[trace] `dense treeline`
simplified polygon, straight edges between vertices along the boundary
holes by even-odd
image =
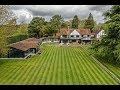
[[[17,25],[16,18],[16,17],[13,13],[9,7],[9,5],[0,5],[0,57],[7,57],[9,49],[8,45],[15,42],[28,38],[27,29],[27,24],[25,24]]]
[[[104,37],[99,41],[95,41],[93,45],[93,48],[97,54],[98,55],[108,61],[110,61],[116,63],[120,63],[120,5],[113,5],[115,6],[111,6],[113,7],[102,15],[104,15],[106,20],[107,20],[105,24],[106,28],[106,36]]]
[[[92,30],[90,31],[92,32],[95,28],[96,30],[96,25],[97,25],[93,18],[93,15],[90,13],[88,17],[88,19],[82,20],[76,15],[74,16],[72,20],[66,21],[64,19],[61,15],[56,15],[52,16],[52,17],[48,23],[48,21],[44,21],[46,20],[42,17],[35,17],[33,18],[28,26],[28,33],[29,37],[34,37],[39,38],[45,36],[51,36],[57,32],[60,32],[58,31],[62,28],[67,28],[69,26],[71,28],[75,29],[79,29],[84,28]]]
[[[15,43],[16,42],[24,40],[28,38],[28,35],[23,34],[19,34],[17,35],[11,36],[7,38],[9,44]]]
[[[9,48],[7,47],[8,43],[7,41],[7,37],[13,34],[15,29],[14,25],[15,27],[15,21],[14,23],[15,18],[13,13],[11,11],[8,5],[0,5],[0,26],[1,24],[0,29],[0,57],[5,57],[8,53]],[[3,26],[6,25],[6,27]]]

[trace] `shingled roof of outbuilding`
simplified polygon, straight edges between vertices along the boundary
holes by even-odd
[[[9,47],[15,48],[20,50],[25,51],[31,48],[37,48],[38,44],[40,41],[40,39],[32,38],[28,38],[28,39],[14,43],[9,45]]]

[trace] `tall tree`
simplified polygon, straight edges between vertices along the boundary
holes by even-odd
[[[56,15],[52,16],[52,18],[50,20],[51,24],[55,26],[59,31],[61,27],[61,26],[64,21],[63,17],[60,16],[62,15]]]
[[[107,21],[107,23],[106,21],[107,27],[106,36],[100,41],[94,45],[94,49],[96,49],[102,57],[107,58],[107,60],[109,60],[115,62],[120,63],[120,5],[115,5],[113,6],[112,7],[112,8],[103,14],[105,17]]]
[[[83,29],[84,28],[86,19],[82,19],[84,20],[80,20],[80,22],[78,26],[79,29]]]
[[[53,36],[53,34],[57,33],[57,28],[55,26],[51,24],[48,24],[44,26],[43,35],[44,36]]]
[[[90,29],[92,33],[94,27],[94,23],[95,23],[93,19],[93,15],[90,13],[87,20],[86,19],[84,28]]]
[[[8,45],[7,47],[8,43],[7,40],[8,42],[7,37],[12,34],[13,34],[12,31],[12,30],[15,26],[15,23],[11,22],[13,21],[13,18],[15,18],[14,14],[13,14],[8,5],[0,5],[0,57],[5,57],[8,53],[9,47],[8,49]],[[12,29],[11,27],[12,25]]]
[[[44,18],[40,17],[34,17],[28,26],[28,33],[29,37],[33,37],[40,38],[42,35],[42,31],[43,27],[46,23]]]
[[[75,15],[72,21],[72,28],[77,29],[78,29],[79,21],[79,19],[77,15]]]
[[[70,29],[72,25],[70,21],[64,21],[62,25],[61,24],[61,28],[68,28],[69,25]]]

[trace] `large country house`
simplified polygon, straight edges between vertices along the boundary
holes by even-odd
[[[45,42],[59,42],[61,44],[67,44],[77,42],[79,44],[91,44],[93,39],[98,39],[102,36],[105,35],[104,30],[95,30],[95,31],[91,33],[89,29],[61,29],[60,31],[53,36],[51,37],[43,37],[39,39],[34,38],[30,38],[25,40],[14,43],[10,45],[9,44],[10,49],[8,57],[11,58],[23,58],[36,53],[38,52],[40,44],[44,43]]]
[[[60,43],[68,43],[77,42],[83,44],[91,44],[93,39],[96,38],[94,39],[98,39],[102,36],[106,34],[105,33],[104,30],[95,30],[92,34],[89,29],[62,29],[58,32],[60,33],[56,33],[55,37],[57,37]]]

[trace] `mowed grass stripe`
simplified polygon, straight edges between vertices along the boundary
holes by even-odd
[[[48,72],[48,76],[46,78],[46,83],[44,84],[48,85],[51,85],[51,83],[53,76],[53,71],[55,62],[55,58],[54,58],[56,54],[56,50],[55,49],[51,49],[53,50],[52,55],[52,59],[51,57],[52,62],[50,68]]]
[[[69,83],[68,78],[68,74],[66,66],[65,58],[65,54],[63,54],[64,52],[64,48],[61,48],[62,52],[61,54],[64,56],[61,57],[62,63],[63,70],[62,68],[63,74],[63,83],[64,85],[68,85]]]
[[[88,65],[91,63],[92,65],[91,61]],[[97,77],[99,76],[101,75],[97,75]],[[103,83],[101,82],[101,84],[105,84]],[[95,67],[92,69],[95,70],[93,69],[97,67]],[[85,59],[88,60],[89,60],[89,59]],[[85,62],[86,63],[89,61]],[[95,65],[94,62],[93,64]],[[87,56],[85,57],[87,58]],[[77,48],[77,50],[78,50],[78,49]],[[91,66],[91,68],[92,68],[92,67]],[[96,69],[96,71],[97,71],[97,70]],[[96,73],[95,72],[95,74],[96,74]],[[93,77],[93,79],[94,79],[94,78]],[[93,72],[94,72],[94,71],[93,71]]]
[[[81,62],[85,59],[81,59],[83,58],[77,56],[80,56],[78,55],[83,54],[78,51],[76,52],[76,48],[75,47],[73,51],[75,51],[73,52],[77,54],[75,54],[76,56],[77,57],[79,58],[77,59],[78,61],[76,62]],[[90,74],[86,74],[86,75],[90,75],[90,79],[89,81],[92,85],[93,84],[92,80],[92,76],[94,76],[93,73],[88,73]],[[81,73],[82,73],[86,72],[83,68],[86,68],[87,71],[88,69],[84,66],[82,68],[82,69],[83,69]],[[84,80],[88,79],[86,77],[85,79],[85,73],[83,76]],[[81,66],[82,65],[85,65],[84,64],[83,62],[81,65],[80,65],[79,65],[81,69]],[[95,82],[98,81],[93,78],[95,81],[93,82]],[[88,84],[86,82],[82,84]],[[77,49],[78,49],[78,48],[77,47]],[[83,71],[84,71],[85,72],[83,72]],[[82,77],[81,76],[81,78],[82,78]],[[88,77],[89,77],[89,76],[88,76]]]
[[[84,59],[84,63],[88,66],[87,67],[89,66],[88,70],[89,69],[91,70],[89,70],[91,74],[94,73],[94,74],[97,78],[98,80],[96,81],[100,82],[97,84],[106,84],[108,83],[104,81],[106,80],[102,79],[104,78],[100,76],[102,75],[99,74],[99,72],[100,67],[96,65],[96,64],[90,61],[91,58],[87,58],[90,56],[85,55],[85,54],[82,50],[82,54],[83,53],[81,57],[83,58],[86,57],[86,59]],[[93,64],[95,64],[95,68],[94,65],[90,65]],[[100,72],[100,73],[104,73],[105,72]],[[99,69],[97,69],[98,67],[99,67]],[[88,63],[88,61],[89,61],[89,62]],[[94,78],[94,77],[93,76],[93,78]]]
[[[77,73],[77,69],[76,71],[77,68],[75,68],[76,64],[74,63],[75,61],[74,62],[75,57],[75,53],[74,52],[73,54],[74,50],[71,50],[72,48],[67,51],[69,51],[69,57],[72,59],[69,61],[71,68],[71,72],[73,77],[73,81],[75,85],[79,85],[79,78]],[[72,51],[72,54],[71,52]]]
[[[101,75],[100,77],[98,73],[96,69],[95,71],[96,67],[93,68],[93,66],[91,66],[91,62],[85,61],[90,59],[87,59],[87,56],[86,59],[84,59],[84,62],[86,66],[88,69],[88,70],[92,77],[91,76],[92,82],[95,82],[94,79],[96,80],[96,84],[100,84],[105,82],[102,82],[101,77]],[[94,78],[96,75],[97,78],[96,79]],[[84,54],[83,57],[84,58]]]
[[[34,62],[35,66],[33,69],[34,73],[32,72],[28,73],[32,75],[30,75],[32,77],[29,77],[30,79],[28,83],[29,84],[30,84],[34,85],[36,82],[36,77],[37,79],[36,75],[38,74],[39,70],[38,68],[40,67],[40,63],[37,61],[41,58],[37,58],[35,59],[36,63],[35,64]],[[44,59],[43,58],[43,60],[44,60]],[[32,74],[32,73],[33,73],[34,74]]]
[[[71,66],[71,64],[70,64],[72,57],[71,59],[69,49],[66,49],[67,53],[67,57],[69,57],[69,59],[67,60],[69,67],[69,72],[71,76],[70,76],[73,86],[75,82],[74,79],[73,72]]]
[[[47,63],[46,56],[50,53],[46,51],[42,52],[44,53],[42,56],[41,54],[37,60],[37,62],[40,58],[42,61],[38,63],[38,71],[36,75],[35,82],[34,83],[35,85],[40,84],[40,82],[42,78],[41,78],[44,71],[42,71],[42,68],[46,65],[43,65]]]
[[[63,57],[63,54],[61,53],[61,50],[62,50],[61,48],[58,48],[59,51],[59,53],[58,53],[58,70],[57,71],[58,72],[58,80],[57,79],[59,85],[63,84],[63,77],[62,76],[63,76],[63,73],[62,73],[62,64],[61,64],[61,58]],[[62,56],[61,56],[62,55]]]
[[[75,84],[73,83],[73,79],[71,78],[73,78],[71,74],[70,66],[68,62],[69,62],[70,57],[69,56],[68,50],[63,47],[64,49],[65,58],[66,68],[66,78],[67,80],[69,85]]]
[[[0,79],[0,84],[14,84],[33,85],[75,85],[97,85],[114,85],[118,84],[111,76],[94,61],[82,48],[78,47],[62,47],[48,46],[48,44],[44,44],[43,50],[44,50],[41,55],[37,55],[29,59],[21,61],[15,60],[11,61],[7,60],[0,66],[0,74],[1,78]],[[51,45],[53,44],[54,46],[53,42]]]
[[[51,78],[52,80],[52,69],[49,69],[54,67],[54,66],[53,62],[54,64],[54,53],[55,55],[54,51],[53,46],[51,52],[52,50],[51,55],[49,58],[51,62],[50,65],[51,66],[47,69],[49,70],[46,70],[46,75],[45,73],[46,77],[45,82],[45,84],[48,77],[48,79]],[[51,75],[50,76],[50,74],[51,74]],[[50,84],[50,81],[49,82]]]
[[[75,52],[75,47],[73,51],[72,49],[73,53],[76,53],[74,54],[75,58],[74,56],[74,61],[72,62],[76,63],[75,67],[76,65],[76,69],[78,74],[79,81],[79,84],[86,84],[86,80],[84,76],[83,69],[81,68],[83,68],[80,62],[81,59],[79,58],[79,54],[77,55],[78,52]]]
[[[41,61],[40,65],[39,65],[40,67],[43,67],[41,66],[43,62],[44,63],[44,59],[39,59],[39,57],[35,57],[34,62],[36,61],[36,63],[32,65],[34,65],[32,68],[28,69],[26,76],[25,77],[27,78],[24,80],[24,83],[30,85],[32,82],[30,82],[31,79],[32,77],[34,78],[33,76],[35,71],[33,70],[35,67],[34,66],[38,66],[38,64],[37,63],[39,63]],[[47,54],[48,52],[44,52],[44,54]],[[41,55],[41,56],[43,56]],[[37,60],[38,59],[38,60]],[[41,60],[42,60],[42,61]],[[37,64],[37,65],[36,64]],[[39,69],[40,70],[40,69]],[[33,73],[33,74],[32,74]],[[39,79],[39,78],[38,78]]]
[[[58,84],[57,81],[58,78],[57,73],[57,69],[58,65],[57,67],[58,63],[58,56],[59,54],[57,50],[56,51],[55,56],[54,60],[55,59],[53,72],[53,77],[51,83],[53,85]]]
[[[3,81],[0,81],[0,82],[2,82],[2,84],[5,84],[6,82],[8,82],[7,84],[12,84],[11,82],[15,81],[16,78],[17,78],[18,76],[16,75],[18,71],[21,71],[24,68],[24,65],[23,66],[21,66],[21,63],[24,62],[24,63],[28,63],[26,61],[18,61],[17,63],[14,63],[13,61],[10,61],[10,62],[13,62],[13,64],[11,65],[11,67],[9,67],[7,71],[4,72],[8,72],[4,74],[3,77],[0,78],[3,79]],[[17,67],[18,65],[19,67]],[[16,77],[14,78],[14,77]],[[20,65],[20,66],[19,66]],[[14,68],[13,67],[14,67]],[[3,78],[4,78],[4,79]],[[16,84],[16,83],[15,83]]]
[[[41,70],[41,72],[40,79],[41,77],[40,84],[43,85],[44,85],[46,80],[47,74],[47,72],[50,66],[50,64],[52,60],[50,59],[52,50],[52,48],[47,49],[49,50],[48,56],[47,54],[45,59],[46,63],[46,65],[45,63]]]
[[[82,52],[82,56],[81,56],[84,60],[84,64],[86,65],[87,69],[91,75],[92,77],[91,76],[92,80],[94,80],[94,76],[98,77],[96,79],[98,80],[96,80],[96,84],[100,84],[103,83],[100,77],[99,76],[99,75],[96,71],[95,69],[97,68],[92,68],[94,67],[90,65],[93,63],[88,60],[91,58],[86,58],[89,56],[85,56],[83,52],[84,51],[80,51]],[[95,82],[95,81],[91,81],[94,82]]]
[[[5,75],[6,74],[6,72],[11,72],[12,70],[9,70],[9,68],[15,68],[15,65],[21,62],[14,63],[14,61],[11,60],[11,61],[7,62],[5,61],[7,63],[2,64],[0,68],[0,72],[1,73],[0,76],[2,77],[0,79],[1,79],[7,76],[7,75]],[[10,74],[8,73],[8,74]],[[12,64],[11,64],[12,63]],[[3,67],[3,68],[2,67]],[[2,69],[1,69],[2,68]]]
[[[22,67],[20,71],[19,69],[16,73],[16,77],[17,76],[14,80],[13,78],[14,81],[9,82],[11,83],[12,82],[14,84],[26,84],[24,82],[26,79],[25,73],[26,74],[30,73],[26,71],[28,71],[32,69],[33,69],[32,64],[31,66],[29,62],[24,62],[26,63],[23,63],[23,67]],[[28,64],[25,66],[24,65],[24,64]],[[21,62],[20,64],[22,64]],[[12,71],[11,73],[13,73]],[[24,76],[23,77],[23,75],[24,75]],[[18,81],[20,82],[17,82]]]
[[[92,67],[90,68],[93,68],[93,71],[95,67],[96,71],[97,71],[99,72],[95,74],[99,74],[97,75],[99,79],[104,83],[102,84],[112,84],[116,83],[114,79],[103,69],[90,57],[91,58],[87,60],[89,60],[90,63],[91,62]],[[84,55],[84,56],[88,56],[88,54],[86,54],[86,53],[83,49]],[[103,76],[109,76],[107,78]],[[89,64],[91,64],[87,62],[87,61],[85,62]],[[82,49],[82,48],[81,47],[81,49]],[[111,82],[110,83],[110,81],[111,81]]]
[[[88,65],[85,61],[86,61],[86,57],[84,58],[83,59],[83,54],[81,55],[82,61],[81,61],[83,64],[83,68],[85,68],[84,72],[88,71],[87,72],[86,74],[90,80],[89,81],[88,83],[87,81],[88,86],[91,82],[91,84],[94,84],[95,81],[96,84],[100,84],[101,83],[99,79],[99,78],[95,78],[94,80],[95,74],[94,70],[91,69],[91,66]],[[97,77],[97,75],[95,76]],[[82,52],[81,51],[81,53],[82,53]],[[88,63],[89,63],[89,62],[88,61]]]
[[[93,62],[97,64],[95,65],[99,68],[95,68],[98,69],[98,73],[102,76],[104,80],[105,82],[106,80],[107,84],[109,84],[113,85],[114,82],[116,85],[116,81],[103,69],[92,59],[90,59],[92,63]],[[86,54],[86,51],[82,50],[84,51],[87,56],[89,54]],[[108,75],[108,77],[106,78],[103,76],[105,76]],[[94,63],[93,66],[95,66]],[[101,74],[101,72],[102,72],[102,73]],[[110,83],[110,81],[111,81],[111,82]]]
[[[29,62],[27,63],[23,63],[27,65],[25,68],[23,64],[24,69],[23,67],[22,72],[19,72],[19,74],[15,81],[18,81],[19,79],[19,82],[15,82],[15,84],[29,84],[28,81],[30,82],[31,78],[30,75],[31,77],[30,73],[32,69],[33,70],[35,67],[36,66],[37,66],[38,61],[36,59],[39,57],[35,57],[33,63],[29,63],[32,62],[30,61],[34,59],[28,59]],[[39,61],[40,61],[40,60],[39,59]],[[23,77],[23,75],[24,75],[24,76]]]
[[[114,65],[114,64],[103,61],[103,59],[101,57],[97,58],[99,57],[95,57],[103,64],[110,70],[117,76],[120,78],[120,70],[119,66]],[[90,49],[91,45],[82,45],[82,47],[86,49],[89,53],[93,53],[94,54],[96,52],[92,52],[94,51]]]

